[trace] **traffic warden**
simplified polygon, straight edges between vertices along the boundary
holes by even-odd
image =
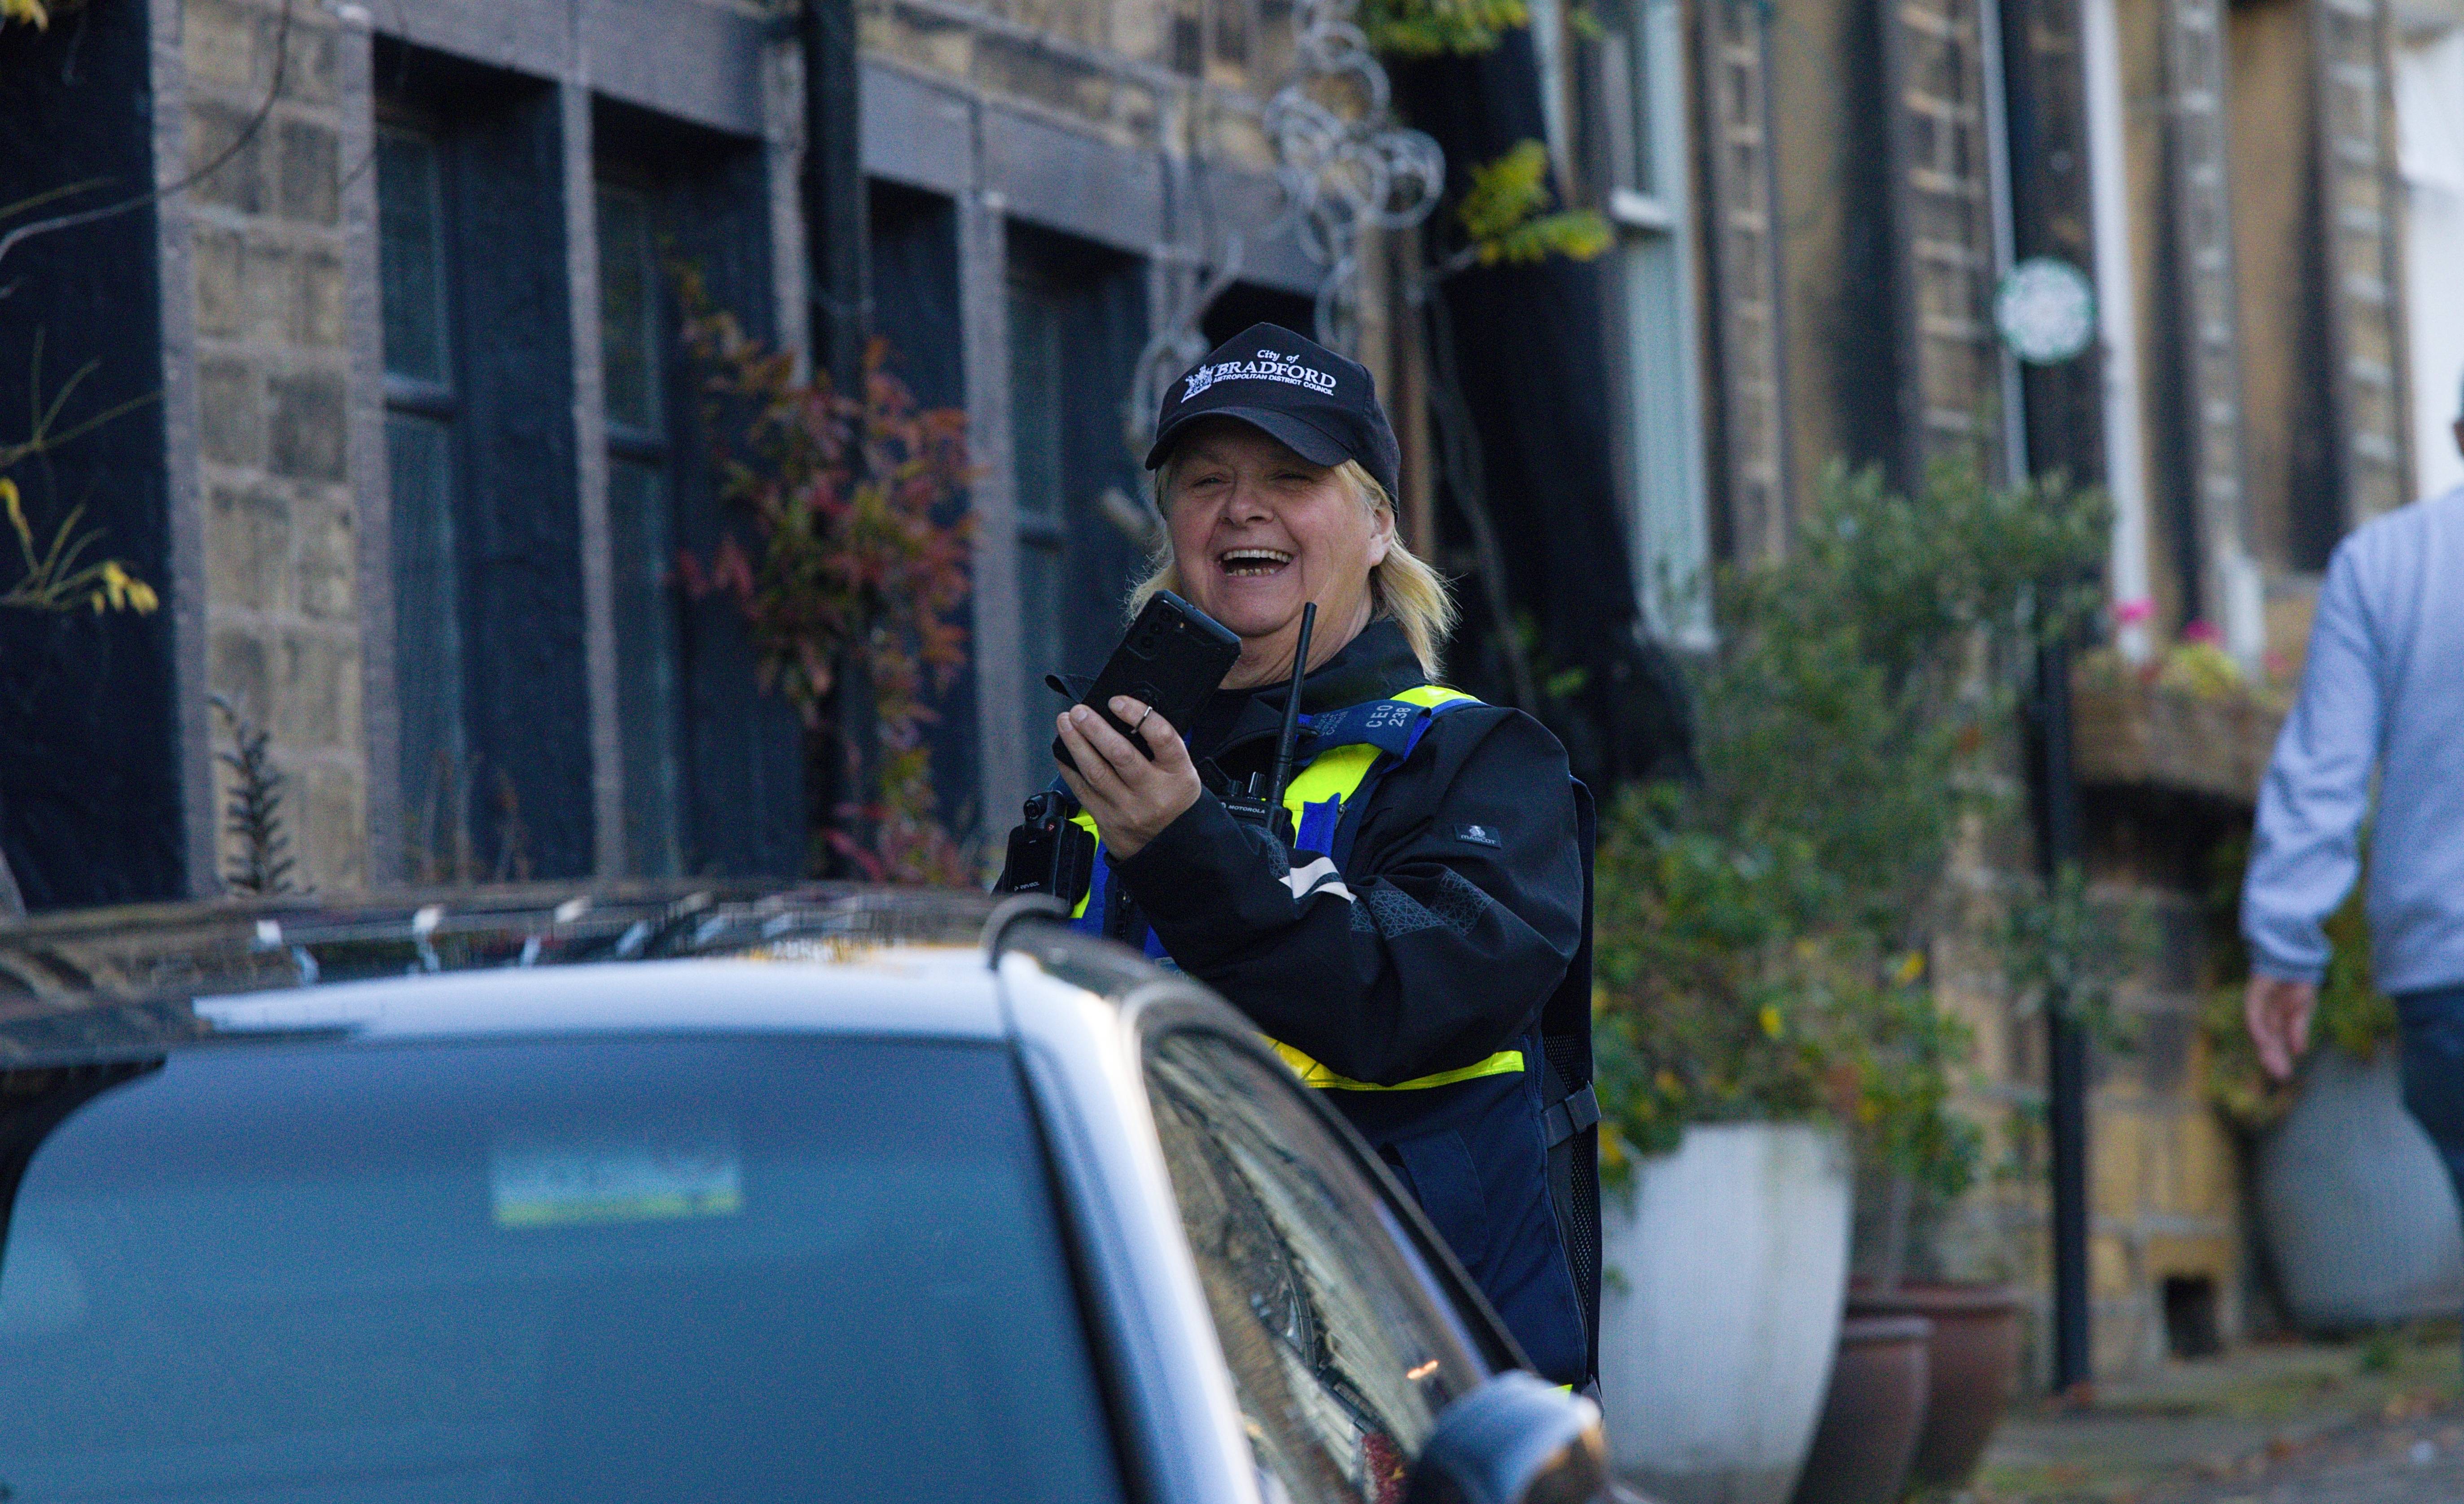
[[[1597,1282],[1596,1100],[1590,1087],[1589,802],[1555,737],[1527,713],[1488,706],[1435,681],[1455,611],[1444,582],[1396,535],[1398,446],[1364,367],[1286,329],[1261,323],[1212,353],[1166,394],[1147,460],[1168,534],[1153,572],[1131,596],[1133,615],[1158,589],[1171,589],[1241,637],[1240,660],[1190,727],[1177,727],[1127,696],[1110,707],[1154,751],[1152,760],[1083,705],[1058,718],[1079,823],[1101,839],[1075,923],[1147,948],[1213,987],[1252,1019],[1309,1084],[1323,1089],[1401,1179],[1544,1376],[1581,1385],[1595,1373]],[[1314,602],[1297,763],[1286,798],[1291,839],[1226,807],[1274,755],[1305,612]]]

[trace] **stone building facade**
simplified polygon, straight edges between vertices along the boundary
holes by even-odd
[[[1818,0],[1776,10],[1700,0],[1680,10],[1696,41],[1688,86],[1699,254],[1708,294],[1693,332],[1705,351],[1705,553],[1738,559],[1780,548],[1828,460],[1877,465],[1907,486],[1932,458],[1965,454],[1996,478],[2060,469],[2113,493],[2118,526],[2107,583],[2131,609],[2107,636],[2125,662],[2152,667],[2170,643],[2213,634],[2251,687],[2213,704],[2123,681],[2082,684],[2073,707],[2091,889],[2110,910],[2136,915],[2156,944],[2117,999],[2139,1047],[2097,1055],[2090,1092],[2089,1275],[2096,1369],[2120,1372],[2245,1334],[2272,1318],[2243,1214],[2243,1150],[2205,1101],[2198,1010],[2228,975],[2230,867],[2277,725],[2267,690],[2297,674],[2320,572],[2338,537],[2413,494],[2414,457],[2407,434],[2406,277],[2393,202],[2393,13],[2382,0]],[[1982,839],[1962,861],[1963,923],[1934,961],[1979,1043],[1970,1101],[2019,1177],[1975,1193],[1941,1241],[1944,1273],[2018,1279],[2050,1319],[2049,1216],[2040,1129],[2047,1067],[2043,1020],[2015,1013],[1987,940],[2036,865],[2028,847]],[[2084,356],[2056,366],[2023,367],[2003,353],[1992,323],[1995,285],[2016,258],[2064,258],[2096,282],[2100,338]]]
[[[803,108],[794,31],[772,7],[694,0],[472,7],[454,0],[91,0],[51,33],[12,32],[11,67],[61,80],[55,113],[28,112],[8,176],[41,189],[57,140],[73,136],[165,190],[157,206],[110,221],[128,278],[157,292],[114,351],[145,358],[97,379],[151,409],[103,437],[116,490],[99,494],[110,545],[164,591],[164,618],[95,628],[129,640],[82,735],[137,693],[169,717],[164,751],[130,751],[147,790],[145,843],[71,839],[15,852],[35,904],[212,892],[232,856],[230,709],[270,734],[302,885],[328,892],[413,880],[802,871],[806,861],[796,727],[756,686],[741,635],[715,606],[668,606],[662,561],[719,527],[661,268],[683,254],[757,334],[799,343],[809,306],[796,187]],[[975,653],[936,739],[957,821],[979,831],[1032,788],[1044,669],[1098,648],[1144,534],[1097,502],[1139,493],[1120,405],[1158,323],[1195,316],[1199,280],[1239,257],[1194,338],[1264,316],[1307,326],[1322,274],[1283,226],[1259,109],[1290,67],[1291,12],[1268,0],[1177,11],[1144,4],[977,7],[887,0],[863,8],[862,123],[879,325],[921,401],[965,408],[976,463]],[[42,256],[72,235],[29,242],[30,296],[61,297]],[[125,60],[120,76],[78,75],[69,42]],[[101,107],[151,122],[120,140],[90,123]],[[77,741],[64,731],[49,754],[73,768]],[[14,798],[37,821],[42,790]]]

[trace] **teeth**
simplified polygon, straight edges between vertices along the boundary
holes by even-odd
[[[1244,577],[1264,575],[1291,561],[1292,555],[1280,551],[1260,548],[1228,551],[1219,557],[1220,566],[1228,574]]]

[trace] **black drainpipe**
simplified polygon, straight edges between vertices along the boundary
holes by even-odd
[[[799,185],[806,251],[812,360],[840,393],[862,394],[864,354],[872,324],[868,188],[862,163],[858,36],[854,0],[802,0],[798,18],[803,63],[804,147]],[[806,809],[826,825],[840,822],[838,811],[867,806],[878,763],[871,686],[863,654],[843,654],[825,730],[806,738]],[[845,832],[862,848],[873,844],[869,820],[857,813]]]

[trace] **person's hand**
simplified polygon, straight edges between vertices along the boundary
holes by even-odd
[[[2318,994],[2316,984],[2253,974],[2245,994],[2245,1020],[2264,1071],[2278,1081],[2291,1079],[2295,1061],[2307,1049],[2311,1019]]]
[[[1139,730],[1140,739],[1156,752],[1152,761],[1089,708],[1074,705],[1056,721],[1059,736],[1077,768],[1060,770],[1067,785],[1098,824],[1106,849],[1117,860],[1133,856],[1199,800],[1203,787],[1177,730],[1138,700],[1121,695],[1109,703],[1113,715]]]

